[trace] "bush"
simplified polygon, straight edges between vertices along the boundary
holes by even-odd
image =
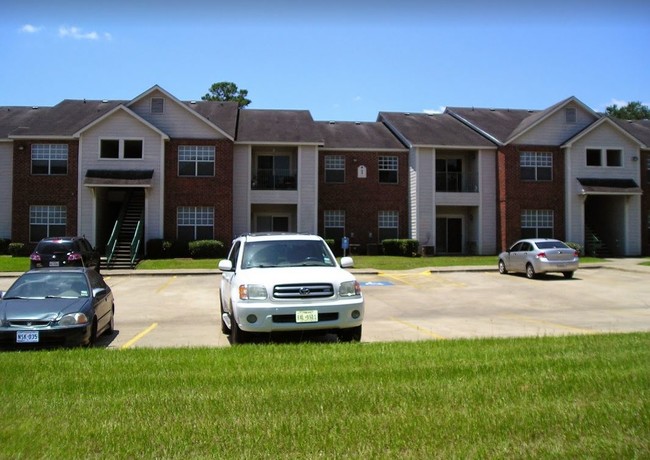
[[[151,239],[147,241],[147,258],[152,259],[160,259],[172,257],[173,242],[168,240],[158,239]]]
[[[397,256],[414,257],[418,255],[419,245],[419,241],[414,239],[388,239],[381,242],[384,255]]]
[[[566,242],[566,245],[571,248],[577,251],[578,251],[579,256],[583,256],[584,254],[582,245],[572,242]]]
[[[10,239],[6,239],[2,238],[4,239],[0,239],[0,254],[8,254],[8,248],[11,241]]]
[[[8,245],[8,251],[10,255],[14,257],[25,256],[27,255],[25,245],[22,243],[11,243],[9,244]]]
[[[190,256],[195,259],[216,258],[221,258],[225,257],[225,247],[222,241],[214,240],[199,240],[197,241],[192,241],[188,244]]]

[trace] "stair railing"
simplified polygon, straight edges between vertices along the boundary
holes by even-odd
[[[111,267],[110,266],[112,260],[115,254],[115,251],[117,246],[119,233],[121,229],[121,226],[125,217],[128,204],[131,198],[132,192],[129,192],[127,196],[122,205],[119,216],[114,225],[113,230],[110,237],[106,247],[106,252],[107,266]]]
[[[132,268],[138,255],[140,249],[143,233],[142,219],[137,222],[135,233],[134,231],[134,236],[131,243],[131,260],[130,262]]]

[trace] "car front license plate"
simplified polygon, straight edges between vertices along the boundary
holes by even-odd
[[[17,331],[16,342],[19,343],[39,343],[39,331]]]
[[[317,322],[318,320],[318,311],[316,310],[306,310],[302,311],[296,311],[296,323]]]

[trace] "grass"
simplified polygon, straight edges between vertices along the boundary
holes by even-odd
[[[252,459],[335,458],[648,458],[650,454],[650,333],[634,334],[392,343],[255,345],[227,348],[105,350],[101,349],[0,353],[0,381],[3,391],[0,424],[0,458],[248,458]]]

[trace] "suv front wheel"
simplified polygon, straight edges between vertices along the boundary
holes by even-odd
[[[361,340],[362,330],[362,325],[351,328],[345,329],[341,329],[338,333],[338,337],[340,342],[358,342]]]

